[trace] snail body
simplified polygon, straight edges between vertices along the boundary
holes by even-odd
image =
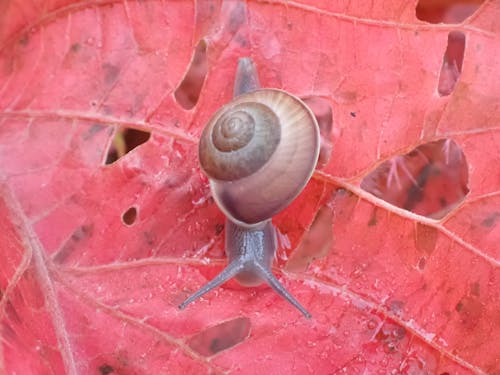
[[[271,271],[272,262],[275,257],[277,247],[276,230],[271,221],[272,217],[284,209],[303,189],[309,180],[317,163],[319,152],[319,129],[313,113],[299,98],[280,89],[258,89],[238,95],[240,91],[248,91],[245,87],[241,90],[235,84],[235,98],[216,112],[208,122],[201,136],[199,146],[199,159],[202,170],[209,178],[212,194],[216,203],[226,216],[225,250],[229,263],[221,273],[184,301],[179,307],[183,308],[196,299],[234,277],[243,285],[254,286],[266,282],[279,294],[301,311],[308,319],[311,315],[280,283]],[[236,82],[253,82],[253,86],[258,85],[258,78],[240,79],[238,74],[256,74],[249,59],[241,59],[237,74]]]

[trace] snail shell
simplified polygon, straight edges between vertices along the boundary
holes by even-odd
[[[228,218],[239,225],[250,226],[269,219],[282,210],[301,192],[312,175],[318,159],[320,142],[318,126],[314,114],[300,99],[291,94],[279,89],[260,89],[239,96],[216,112],[203,131],[199,146],[199,158],[202,169],[209,177],[213,195],[218,205]]]

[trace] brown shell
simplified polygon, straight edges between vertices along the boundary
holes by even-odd
[[[213,196],[220,208],[232,221],[250,225],[269,219],[285,208],[302,190],[310,179],[318,159],[320,142],[318,125],[312,112],[300,99],[282,90],[274,89],[261,89],[239,96],[216,112],[207,125],[200,140],[199,151],[200,165],[210,179]],[[237,119],[232,121],[231,110],[238,114]],[[235,135],[242,128],[244,135]]]

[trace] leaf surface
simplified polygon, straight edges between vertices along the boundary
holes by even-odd
[[[500,200],[499,1],[487,1],[460,24],[431,24],[416,18],[414,4],[402,1],[380,3],[315,1],[103,2],[26,2],[11,0],[0,3],[0,247],[3,260],[0,265],[2,341],[0,368],[6,374],[283,373],[499,374],[500,370]],[[231,281],[180,312],[176,306],[225,266],[223,243],[224,217],[214,203],[197,161],[197,139],[211,114],[230,99],[237,61],[244,55],[254,59],[263,87],[279,87],[303,98],[322,98],[332,109],[333,128],[325,134],[327,156],[302,194],[274,220],[282,243],[273,271],[314,317],[307,321],[268,287],[242,288]],[[149,139],[109,165],[105,161],[125,128],[150,133]],[[464,35],[463,63],[447,51],[451,31]],[[434,219],[435,204],[441,202],[441,216]]]

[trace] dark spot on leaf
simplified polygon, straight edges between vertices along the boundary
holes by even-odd
[[[106,85],[110,86],[114,85],[116,81],[118,78],[120,72],[120,68],[112,64],[108,63],[104,63],[102,66],[104,73],[104,81]]]
[[[82,225],[76,229],[71,236],[62,246],[58,252],[53,255],[53,261],[56,263],[61,263],[65,262],[68,257],[76,250],[76,244],[83,240],[92,236],[93,232],[93,225]]]
[[[376,226],[377,222],[376,208],[374,208],[372,212],[372,214],[368,223],[368,226],[371,227]]]
[[[439,202],[441,206],[442,207],[444,208],[448,206],[448,203],[445,197],[440,197],[439,200]]]
[[[174,96],[180,106],[187,110],[192,109],[196,104],[198,102],[202,87],[206,77],[208,67],[207,56],[207,44],[203,39],[198,42],[196,47],[189,67],[184,77],[184,78],[175,91]]]
[[[24,34],[19,40],[19,44],[23,46],[26,46],[29,42],[29,38],[28,34]]]
[[[21,320],[14,306],[10,300],[8,300],[5,304],[5,312],[9,320],[14,322],[18,324],[21,323]]]
[[[384,348],[384,352],[388,354],[392,354],[392,353],[396,352],[396,346],[394,342],[390,341],[389,341],[385,343],[383,347]]]
[[[476,325],[481,321],[481,317],[483,309],[483,306],[480,301],[476,296],[466,296],[461,299],[456,305],[455,309],[460,315],[460,321],[466,328],[471,330],[475,329]]]
[[[383,344],[383,351],[389,354],[396,352],[399,343],[406,335],[406,329],[398,324],[394,322],[390,321],[386,321],[379,329],[375,335],[375,339],[379,341]]]
[[[390,302],[390,310],[397,314],[399,314],[402,310],[404,306],[404,302],[399,300],[394,300]]]
[[[251,326],[250,319],[244,317],[240,317],[208,328],[190,338],[187,343],[191,349],[202,355],[207,357],[212,356],[224,350],[232,347],[245,340],[249,336]]]
[[[416,229],[416,233],[415,237],[417,249],[422,252],[429,255],[432,254],[436,246],[438,235],[437,229],[431,226],[425,225],[417,222]]]
[[[99,371],[101,375],[107,375],[113,373],[114,373],[114,368],[111,366],[107,364],[104,364],[99,367]]]
[[[82,138],[86,141],[87,141],[93,138],[94,135],[102,131],[107,128],[106,126],[99,124],[95,124],[91,126],[90,126],[88,130],[84,133],[83,132]]]
[[[146,241],[147,245],[151,246],[155,244],[156,240],[156,236],[154,233],[147,231],[148,232],[144,232],[143,235]]]
[[[137,147],[149,140],[151,133],[131,128],[120,127],[117,131],[108,151],[105,164],[111,164],[119,159]]]
[[[499,218],[500,218],[500,213],[498,212],[493,212],[493,213],[483,220],[481,223],[482,226],[490,228],[494,226]]]
[[[75,53],[79,52],[81,48],[81,44],[77,43],[73,43],[70,48],[70,51],[74,53]]]
[[[217,225],[216,223],[215,230],[215,234],[218,235],[222,232],[224,228],[224,224],[220,223],[218,223]]]
[[[78,242],[85,238],[90,236],[92,234],[93,230],[93,225],[82,225],[74,231],[71,237],[71,241]]]
[[[135,221],[137,217],[137,210],[135,207],[131,207],[125,211],[122,216],[122,222],[128,226],[132,225]]]
[[[417,266],[420,270],[424,270],[426,265],[426,259],[422,257],[419,261]]]
[[[242,35],[238,34],[237,36],[236,34],[235,40],[239,45],[240,47],[245,48],[250,46],[250,44],[247,38]]]

